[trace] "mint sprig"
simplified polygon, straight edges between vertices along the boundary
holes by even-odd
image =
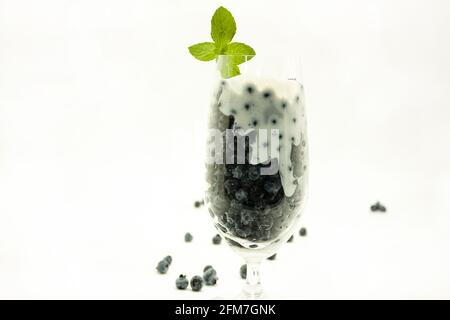
[[[229,78],[240,74],[239,65],[246,61],[250,60],[256,53],[249,45],[238,42],[231,42],[236,32],[236,24],[233,16],[225,7],[219,7],[215,12],[211,20],[211,37],[214,42],[204,42],[193,45],[188,48],[192,56],[201,61],[210,61],[218,58],[219,55],[227,55],[230,57],[226,61],[222,61],[222,65],[220,67],[222,77]]]

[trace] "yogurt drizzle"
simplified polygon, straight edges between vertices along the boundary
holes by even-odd
[[[246,130],[267,129],[270,135],[271,129],[277,129],[279,133],[279,151],[272,156],[272,145],[277,142],[269,137],[250,142],[252,148],[258,149],[258,159],[251,158],[249,163],[254,164],[263,163],[270,159],[278,159],[280,176],[285,195],[289,197],[294,193],[300,177],[295,177],[291,159],[292,146],[298,146],[302,143],[305,120],[303,86],[296,81],[288,80],[281,81],[269,79],[253,78],[241,76],[222,81],[218,106],[220,111],[225,115],[234,117],[234,127]],[[260,152],[263,148],[267,148],[267,152]]]

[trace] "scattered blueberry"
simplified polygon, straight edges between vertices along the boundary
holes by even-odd
[[[266,259],[270,260],[275,260],[277,255],[276,253],[271,256]]]
[[[292,235],[287,242],[293,242],[294,238],[294,235]]]
[[[250,109],[250,104],[248,103],[247,102],[244,106],[245,109],[248,110]]]
[[[169,267],[169,263],[165,260],[163,260],[158,263],[156,268],[157,270],[160,274],[164,274],[167,273]]]
[[[198,276],[194,276],[190,281],[190,286],[191,284],[192,291],[196,291],[196,292],[201,290],[203,286],[203,281],[202,277]]]
[[[249,94],[252,94],[254,91],[254,87],[250,85],[246,87],[246,89]]]
[[[240,275],[242,279],[246,279],[247,275],[247,265],[245,264],[241,266],[240,269]]]
[[[206,272],[208,269],[213,268],[211,265],[206,265],[203,270],[203,272]]]
[[[177,289],[183,290],[187,288],[189,284],[189,282],[185,275],[183,275],[181,274],[176,280],[176,285]]]
[[[302,227],[299,232],[299,235],[303,237],[307,235],[307,229],[303,227]]]
[[[162,260],[165,260],[168,264],[170,266],[172,262],[172,257],[169,255],[167,256]]]
[[[202,200],[200,201],[195,201],[194,203],[194,207],[197,208],[202,207],[200,206],[204,205],[204,201]]]
[[[371,206],[371,211],[374,212],[380,211],[381,212],[386,212],[386,210],[385,206],[384,206],[378,202],[377,203]]]
[[[253,120],[252,122],[253,126],[257,126],[258,122],[257,120]]]
[[[203,278],[204,281],[207,286],[211,286],[216,284],[218,279],[217,274],[217,273],[212,267],[204,271]]]
[[[213,244],[218,245],[221,243],[222,239],[222,237],[218,234],[217,234],[213,237],[212,242]]]
[[[191,233],[187,232],[184,237],[186,243],[187,242],[191,242],[193,239],[193,237]]]

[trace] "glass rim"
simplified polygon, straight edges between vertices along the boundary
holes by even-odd
[[[216,56],[221,57],[236,56],[254,57],[257,56],[255,55],[257,54],[220,54]]]

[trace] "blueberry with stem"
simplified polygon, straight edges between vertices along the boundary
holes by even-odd
[[[176,280],[176,285],[177,289],[181,290],[185,290],[188,287],[189,283],[188,278],[187,280],[186,275],[180,274],[178,278]]]

